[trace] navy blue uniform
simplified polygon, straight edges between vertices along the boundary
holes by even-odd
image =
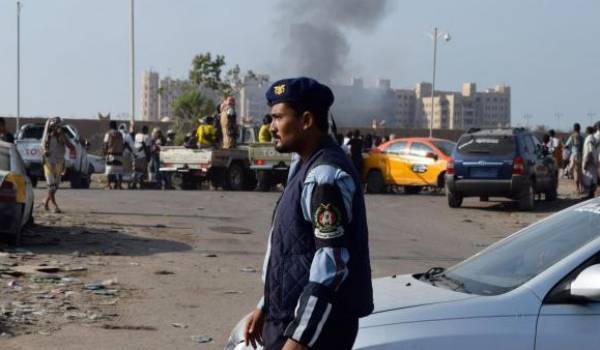
[[[287,186],[275,210],[263,272],[265,284],[264,296],[259,305],[266,315],[263,337],[266,349],[280,349],[288,337],[312,349],[351,349],[358,329],[358,318],[371,314],[373,307],[371,278],[365,205],[358,175],[352,164],[340,147],[326,136],[317,151],[303,163],[296,159],[291,168]]]

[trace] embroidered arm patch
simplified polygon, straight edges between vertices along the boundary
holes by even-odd
[[[328,184],[323,184],[315,187],[312,194],[311,201],[312,222],[314,229],[314,234],[317,241],[317,248],[324,246],[344,246],[343,238],[347,221],[343,199],[339,189],[336,185]]]

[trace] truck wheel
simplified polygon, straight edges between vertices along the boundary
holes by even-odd
[[[82,176],[80,173],[76,172],[75,174],[74,172],[70,179],[70,185],[72,189],[77,189],[82,188]]]
[[[229,168],[226,174],[226,184],[225,189],[229,189],[235,191],[239,191],[244,190],[247,182],[247,174],[244,168],[241,164],[237,163],[233,163]]]
[[[527,211],[533,210],[535,203],[535,198],[534,187],[532,183],[531,183],[526,186],[526,187],[522,192],[520,195],[517,200],[518,202],[518,207],[520,210]]]
[[[385,184],[383,176],[381,172],[377,170],[373,170],[368,173],[367,182],[367,192],[370,193],[383,193],[385,190]]]
[[[247,171],[246,174],[247,174],[246,181],[245,190],[250,191],[252,191],[256,189],[258,181],[256,173],[251,171]]]
[[[554,177],[550,187],[545,193],[545,197],[546,201],[555,201],[557,198],[558,176]]]
[[[262,170],[257,172],[258,188],[259,190],[264,192],[268,191],[272,188],[273,184],[272,175],[271,173],[267,171]]]
[[[183,175],[177,172],[174,172],[169,175],[170,179],[170,183],[172,187],[178,190],[182,190],[185,189]]]
[[[453,208],[457,208],[461,206],[463,201],[463,195],[459,193],[452,192],[447,189],[446,190],[446,194],[449,207]]]
[[[404,190],[405,194],[417,194],[421,192],[422,188],[421,186],[404,186]]]

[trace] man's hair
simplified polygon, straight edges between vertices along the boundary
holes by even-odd
[[[109,129],[113,130],[117,130],[117,125],[116,121],[110,121],[109,124]]]
[[[575,131],[579,132],[581,128],[579,123],[575,123],[573,126],[574,131]]]
[[[148,132],[148,126],[144,125],[142,128],[142,133],[147,134]]]
[[[296,112],[297,116],[299,117],[306,111],[311,112],[315,118],[316,125],[319,130],[325,133],[329,132],[329,126],[328,117],[329,109],[321,107],[308,105],[308,104],[296,102],[286,102],[287,105]]]
[[[555,131],[556,130],[553,129],[549,130],[549,135],[552,137],[556,136],[555,135]]]
[[[356,129],[355,129],[353,133],[353,137],[358,138],[360,137],[360,130]]]
[[[586,133],[589,134],[593,134],[594,132],[594,128],[592,126],[588,126],[586,129]]]
[[[271,124],[272,120],[272,116],[270,114],[266,114],[263,118],[263,124]]]

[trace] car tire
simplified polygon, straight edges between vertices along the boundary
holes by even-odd
[[[452,192],[447,189],[446,190],[446,195],[449,207],[454,208],[458,208],[462,205],[463,199],[463,195],[459,193]]]
[[[418,194],[421,192],[422,188],[422,186],[404,186],[404,193],[407,194],[412,194],[410,195]]]
[[[246,188],[247,178],[247,173],[242,165],[238,163],[232,163],[226,173],[226,184],[225,189],[236,191],[241,191]]]
[[[523,211],[528,211],[533,210],[533,209],[535,205],[535,193],[533,183],[529,183],[523,191],[522,191],[517,200],[518,208]]]
[[[273,184],[272,174],[271,173],[267,171],[262,170],[257,172],[257,180],[258,184],[257,187],[259,191],[267,192],[268,191],[272,188]]]
[[[440,190],[444,189],[445,187],[445,170],[443,173],[442,171],[438,177],[437,184],[437,188]]]
[[[557,197],[558,177],[554,177],[552,181],[551,187],[545,192],[545,200],[548,201],[554,201],[558,198]]]
[[[78,172],[75,173],[74,172],[69,181],[70,181],[70,185],[72,189],[78,189],[82,188],[82,184],[83,176]]]
[[[377,170],[373,170],[368,173],[367,180],[367,192],[370,193],[383,193],[385,190],[385,182],[383,176],[381,172]]]

